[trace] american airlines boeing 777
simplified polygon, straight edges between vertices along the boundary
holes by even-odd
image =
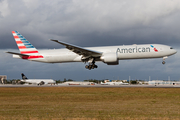
[[[165,64],[165,59],[174,54],[178,51],[169,46],[160,44],[146,44],[138,45],[134,44],[134,45],[113,46],[93,47],[85,47],[85,48],[74,45],[60,41],[51,39],[51,41],[53,41],[60,44],[65,46],[68,49],[63,49],[43,50],[38,50],[26,39],[18,32],[16,31],[12,31],[15,40],[20,51],[20,53],[10,52],[6,52],[12,54],[14,58],[18,58],[26,60],[41,62],[50,63],[55,63],[76,62],[82,62],[87,63],[89,64],[85,66],[85,68],[90,70],[99,67],[94,63],[97,61],[101,61],[107,64],[108,65],[117,65],[119,64],[119,60],[134,59],[140,59],[159,58],[163,58],[163,60],[162,64]]]

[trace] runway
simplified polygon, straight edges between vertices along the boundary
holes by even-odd
[[[135,87],[139,88],[137,87],[146,88],[180,88],[180,85],[98,85],[100,84],[94,85],[40,85],[42,86],[34,85],[18,85],[4,84],[0,84],[0,88],[14,88],[29,87],[87,87],[85,88],[89,87],[94,88],[92,87],[97,88],[137,88]]]

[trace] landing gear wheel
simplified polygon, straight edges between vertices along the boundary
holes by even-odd
[[[90,71],[92,67],[90,64],[88,68]]]
[[[99,68],[97,67],[99,66],[95,65],[95,61],[93,57],[92,59],[88,61],[89,63],[89,65],[86,65],[85,68],[90,70],[95,68]]]
[[[87,65],[84,67],[87,69],[90,67]]]
[[[165,62],[165,61],[163,61],[162,63],[164,66]]]

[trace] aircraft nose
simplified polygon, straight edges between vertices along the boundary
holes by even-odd
[[[177,53],[177,50],[175,50],[175,53]]]
[[[173,52],[173,54],[176,54],[177,52],[178,51],[174,49]]]
[[[177,50],[173,49],[171,46],[170,48],[172,55],[177,53]]]

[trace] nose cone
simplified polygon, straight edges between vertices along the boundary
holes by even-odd
[[[174,49],[172,49],[172,54],[176,54],[178,52]]]
[[[171,47],[170,46],[168,50],[169,52],[168,51],[169,55],[167,56],[169,56],[173,55],[177,53],[177,51]]]

